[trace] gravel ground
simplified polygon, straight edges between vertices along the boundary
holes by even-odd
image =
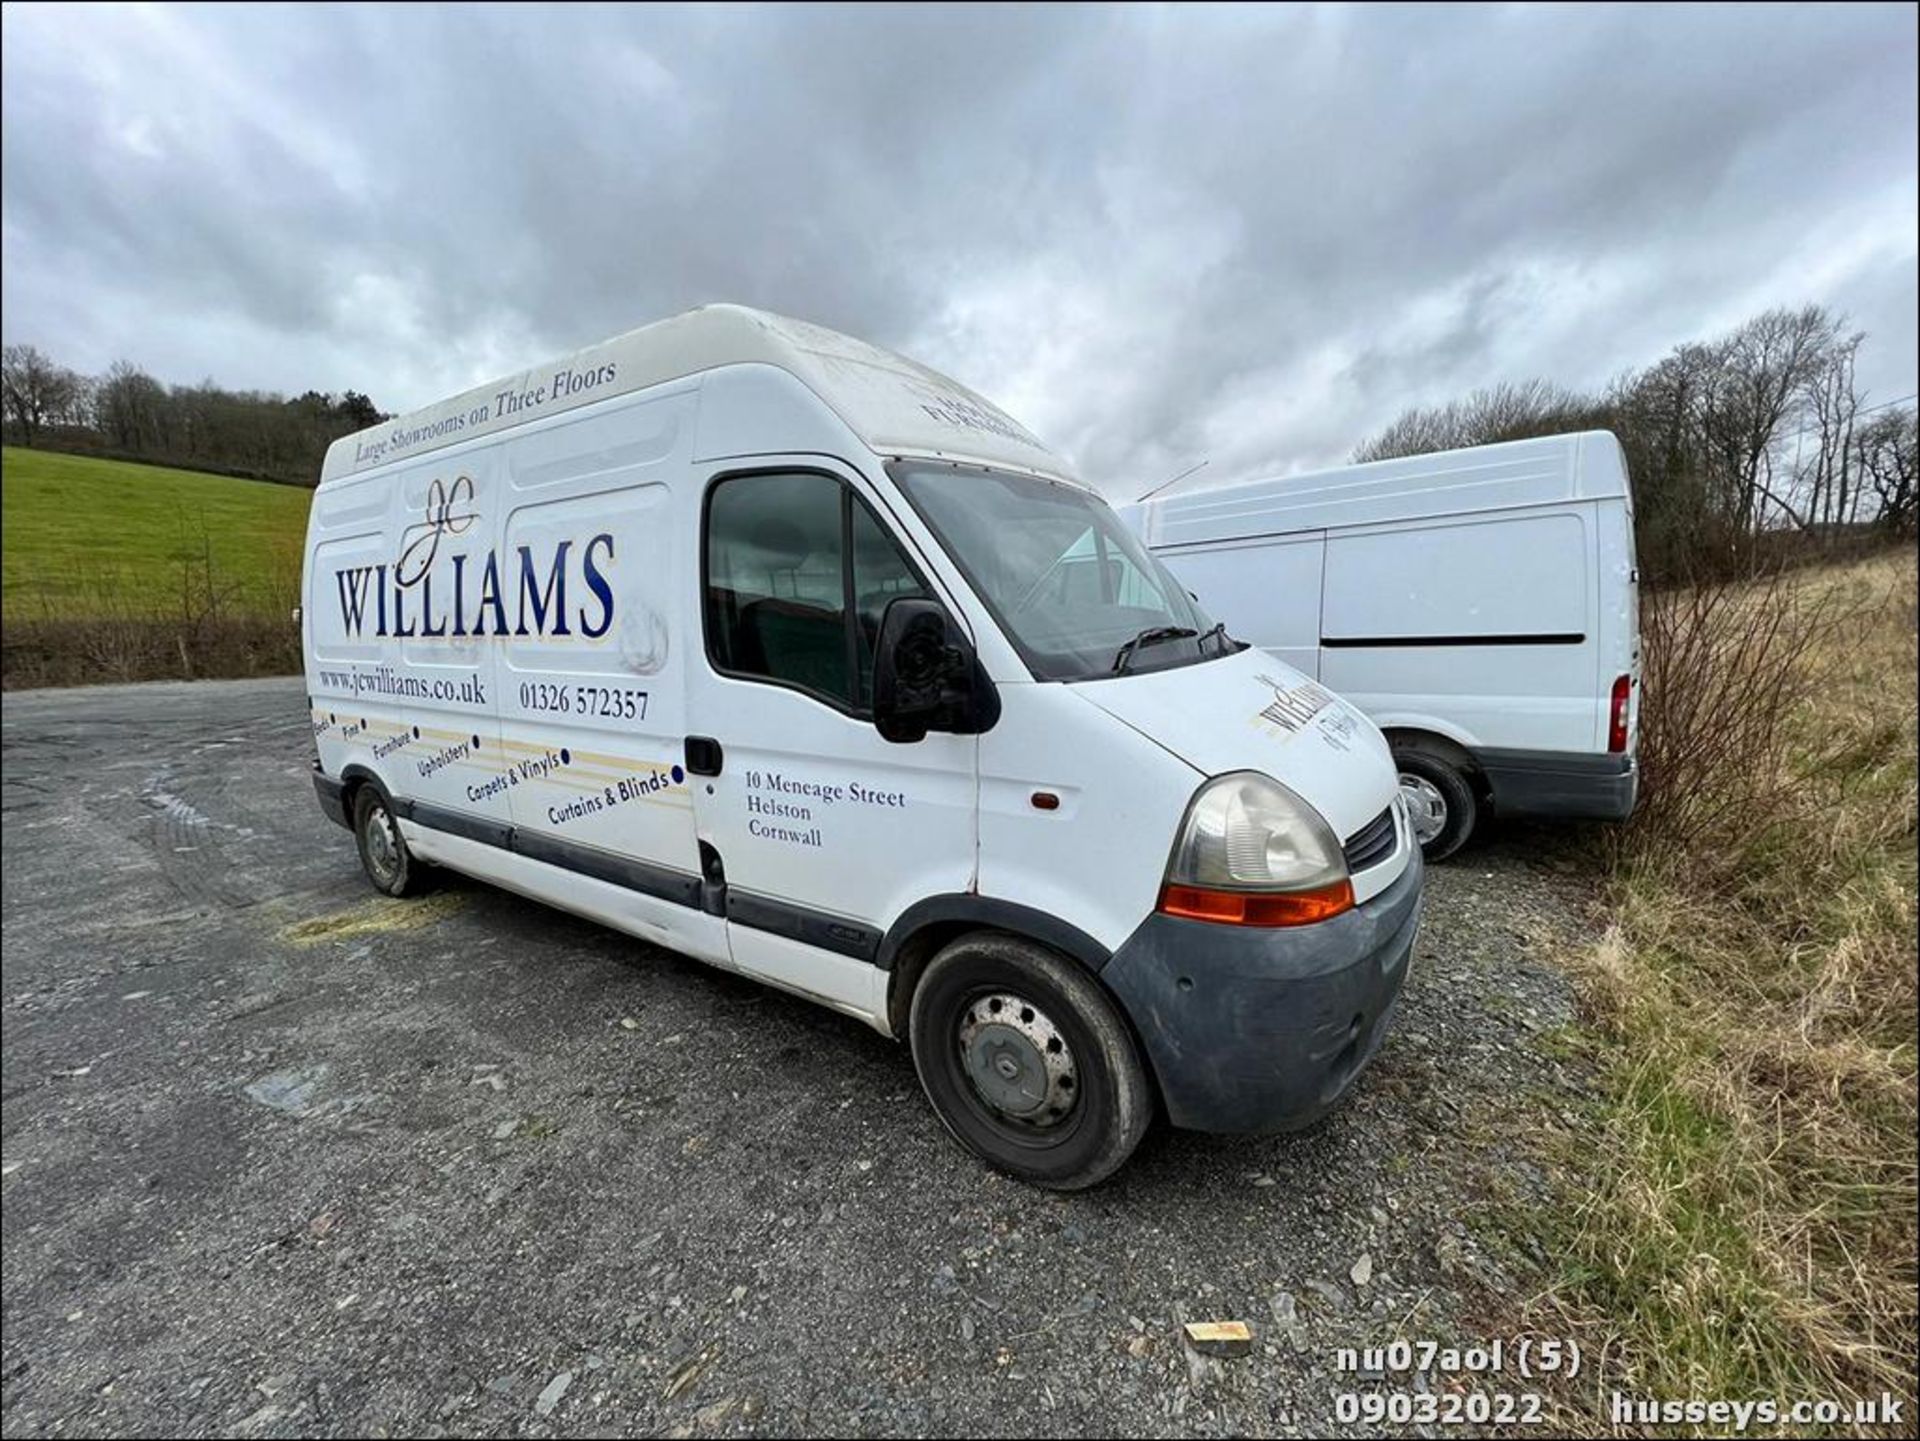
[[[829,1012],[514,897],[457,879],[418,903],[378,900],[361,880],[350,839],[314,805],[301,684],[277,680],[8,694],[4,700],[4,1261],[1,1413],[6,1434],[1185,1434],[1334,1432],[1333,1393],[1377,1384],[1336,1375],[1336,1348],[1410,1338],[1481,1338],[1527,1260],[1489,1256],[1467,1221],[1494,1200],[1524,1204],[1541,1183],[1520,1155],[1523,1133],[1572,1086],[1540,1035],[1569,1017],[1570,996],[1541,939],[1578,925],[1578,887],[1535,860],[1537,838],[1512,834],[1431,872],[1428,917],[1397,1028],[1343,1111],[1308,1136],[1244,1140],[1155,1131],[1116,1180],[1076,1198],[1038,1193],[983,1170],[949,1141],[925,1105],[905,1049]],[[1253,1325],[1250,1356],[1203,1360],[1183,1345],[1180,1321],[1231,1318]]]

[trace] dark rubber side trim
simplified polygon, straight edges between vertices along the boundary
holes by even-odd
[[[527,832],[500,822],[421,802],[394,798],[389,802],[395,814],[418,825],[488,845],[629,889],[638,893],[697,909],[701,907],[703,884],[700,876],[543,835]]]
[[[884,938],[878,929],[834,915],[767,898],[745,894],[690,873],[512,827],[508,824],[413,800],[389,798],[395,815],[424,827],[469,839],[683,906],[719,915],[722,903],[728,921],[865,961],[875,962]]]
[[[1107,965],[1112,953],[1087,933],[1048,913],[1004,900],[975,894],[955,893],[925,898],[906,909],[887,931],[874,959],[879,968],[891,970],[902,947],[915,934],[929,925],[955,921],[1025,936],[1072,957],[1097,973]]]
[[[510,848],[516,853],[663,900],[696,909],[701,907],[703,884],[699,876],[551,837],[514,829]]]
[[[509,850],[513,832],[509,825],[455,810],[415,801],[393,798],[390,805],[397,816],[423,826],[499,848]]]
[[[1639,773],[1633,757],[1624,754],[1482,749],[1473,752],[1488,782],[1496,813],[1501,816],[1609,820],[1623,820],[1631,814],[1637,799]]]
[[[870,962],[874,961],[882,941],[882,933],[875,928],[831,914],[764,897],[742,893],[730,886],[726,892],[726,915],[730,922],[792,939],[822,949]]]
[[[352,822],[347,813],[344,797],[345,783],[327,776],[315,761],[313,773],[313,783],[321,809],[328,819],[345,828],[351,829]]]
[[[1320,646],[1331,649],[1360,648],[1466,647],[1540,645],[1558,646],[1583,644],[1587,637],[1582,633],[1534,633],[1530,634],[1477,634],[1434,636],[1340,637],[1321,637]]]

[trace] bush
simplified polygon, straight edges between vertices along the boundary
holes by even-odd
[[[1600,1091],[1590,1116],[1544,1143],[1566,1178],[1557,1208],[1526,1221],[1561,1268],[1550,1299],[1602,1363],[1587,1375],[1602,1425],[1611,1388],[1644,1397],[1847,1398],[1915,1395],[1917,1235],[1916,883],[1915,557],[1912,553],[1740,586],[1709,585],[1650,598],[1645,623],[1644,810],[1611,841],[1605,935],[1574,959]]]
[[[1669,859],[1693,866],[1737,853],[1751,831],[1775,814],[1793,780],[1785,755],[1791,739],[1785,721],[1821,681],[1820,659],[1846,614],[1833,590],[1801,585],[1777,563],[1766,574],[1749,581],[1709,579],[1652,593],[1644,601],[1641,618],[1642,674],[1639,758],[1643,776],[1641,800],[1630,824],[1615,835],[1625,854],[1641,864]]]
[[[194,623],[128,616],[85,619],[38,619],[8,622],[0,636],[0,684],[6,689],[176,679],[206,679],[298,674],[302,663],[298,628],[290,622],[243,615],[212,617]]]

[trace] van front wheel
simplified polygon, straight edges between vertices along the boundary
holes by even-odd
[[[367,783],[359,786],[354,799],[354,832],[363,869],[376,889],[389,896],[402,897],[417,893],[425,888],[422,866],[411,856],[386,799],[374,785]]]
[[[1127,1024],[1100,986],[1076,964],[1042,947],[1004,934],[982,932],[961,937],[944,948],[927,967],[912,997],[909,1032],[916,1069],[935,1112],[956,1139],[990,1165],[1039,1187],[1067,1191],[1091,1187],[1117,1170],[1134,1151],[1153,1114],[1150,1086]]]
[[[1394,758],[1399,774],[1399,783],[1412,827],[1426,860],[1436,862],[1453,855],[1468,839],[1477,823],[1478,807],[1473,788],[1460,770],[1446,759],[1426,750],[1408,746],[1394,748]]]

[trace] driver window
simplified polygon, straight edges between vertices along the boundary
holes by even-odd
[[[894,597],[928,595],[917,573],[869,507],[836,478],[815,473],[734,477],[717,483],[710,493],[706,519],[706,633],[710,659],[723,673],[793,686],[847,710],[863,711],[870,706],[875,645],[886,606]]]
[[[716,484],[710,495],[707,516],[707,632],[710,654],[719,668],[730,673],[784,682],[847,706],[852,703],[853,686],[848,661],[842,533],[842,487],[836,479],[820,474],[742,476]]]

